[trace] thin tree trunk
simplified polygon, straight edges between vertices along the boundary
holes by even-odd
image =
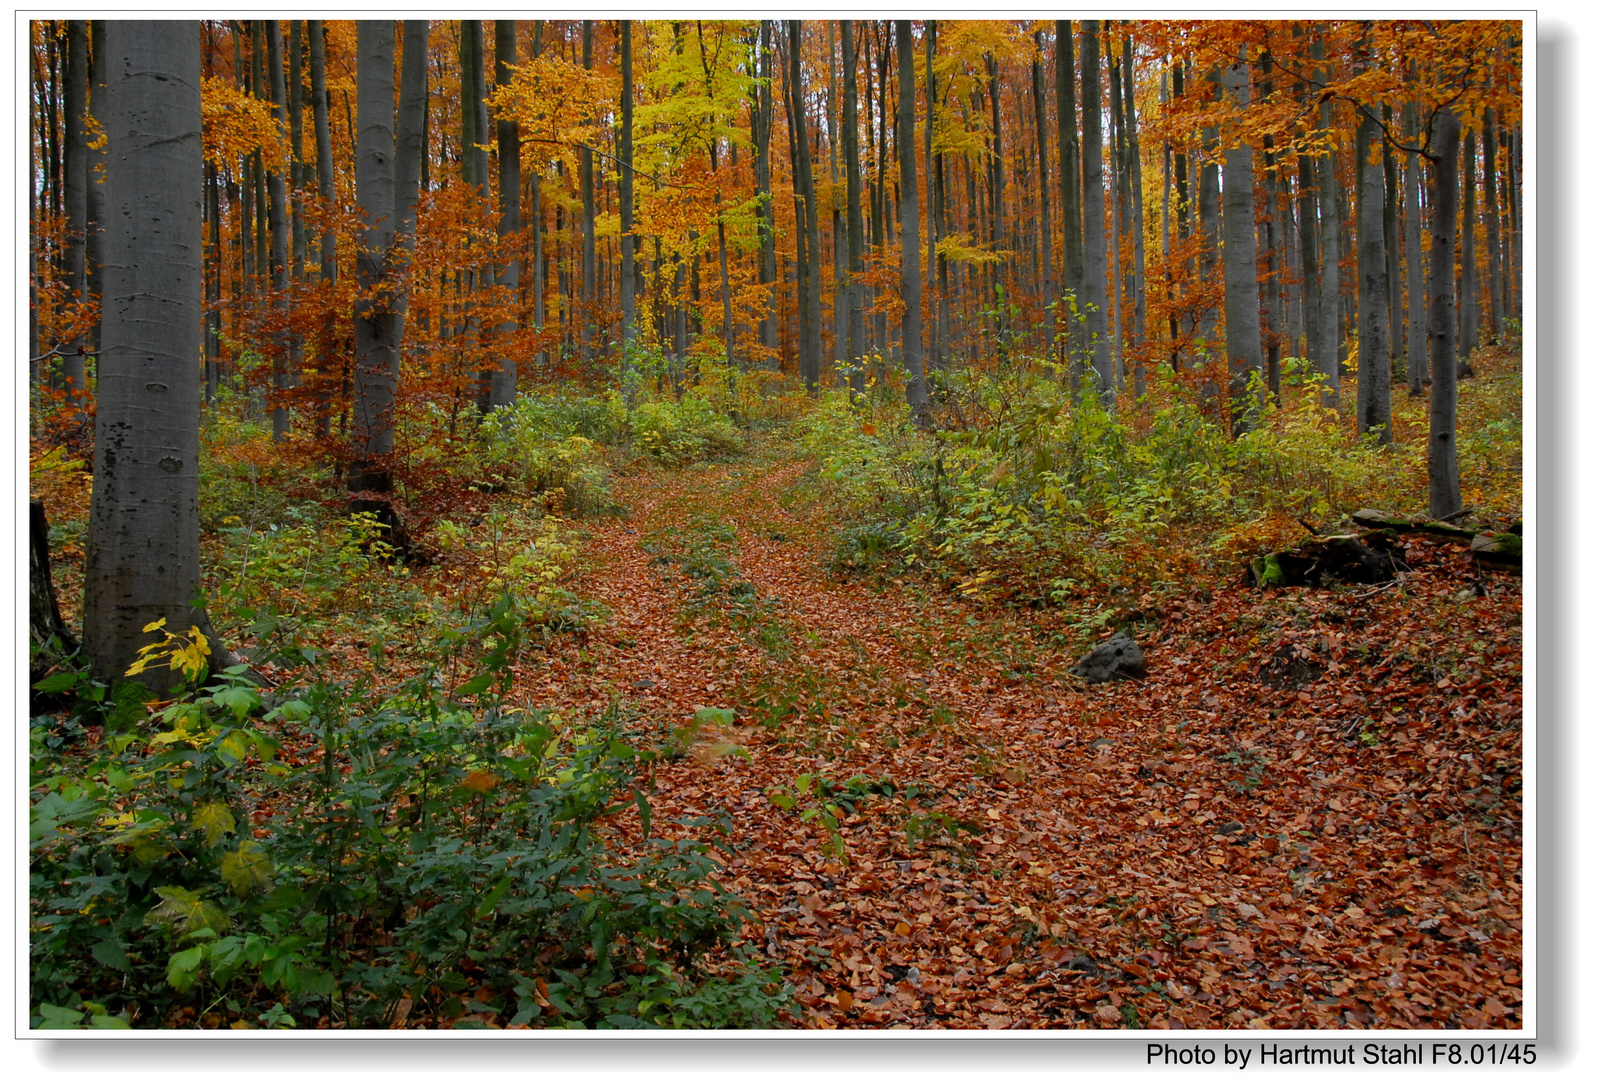
[[[1461,182],[1463,193],[1463,212],[1461,222],[1460,283],[1461,322],[1460,331],[1460,360],[1466,364],[1479,341],[1479,294],[1475,253],[1475,236],[1477,203],[1475,170],[1476,148],[1476,135],[1472,126],[1464,139]]]
[[[1122,66],[1125,88],[1123,92],[1129,165],[1127,176],[1130,187],[1131,207],[1133,320],[1132,325],[1132,342],[1134,361],[1133,383],[1134,395],[1140,399],[1145,393],[1146,372],[1143,357],[1147,334],[1147,296],[1143,190],[1135,97],[1133,45],[1128,35],[1123,40],[1123,55]]]
[[[513,245],[521,233],[520,182],[520,137],[518,123],[502,116],[496,123],[500,216],[496,233],[502,245]],[[513,350],[504,346],[503,341],[517,330],[517,322],[510,318],[496,328],[501,339],[499,359],[490,377],[489,404],[491,408],[509,407],[515,402],[517,391],[517,359]],[[500,19],[495,21],[495,87],[508,84],[517,61],[515,20]],[[499,270],[498,280],[504,303],[510,303],[520,292],[520,260],[514,251],[501,254],[504,260]]]
[[[1227,328],[1226,332],[1231,408],[1232,436],[1242,436],[1255,428],[1260,401],[1252,384],[1262,372],[1263,363],[1259,316],[1260,311],[1255,224],[1255,207],[1252,149],[1245,142],[1226,150],[1223,181],[1225,210],[1224,278]],[[1249,70],[1246,62],[1237,62],[1224,69],[1223,84],[1239,108],[1245,110],[1249,104]]]
[[[1067,351],[1070,385],[1074,390],[1079,384],[1085,363],[1086,353],[1079,308],[1084,302],[1084,261],[1081,204],[1082,167],[1080,141],[1077,130],[1073,33],[1070,20],[1056,20],[1056,121],[1058,125],[1060,164],[1060,207],[1062,219],[1062,289],[1060,316],[1065,322],[1062,344]]]
[[[86,254],[86,237],[88,217],[89,156],[85,131],[88,96],[88,27],[84,20],[67,20],[67,49],[63,167],[67,231],[63,246],[64,276],[73,301],[85,301],[89,295]],[[85,357],[89,343],[86,327],[79,325],[63,345],[62,367],[66,392],[66,410],[68,414],[77,414],[87,402]]]
[[[847,194],[847,240],[848,244],[846,326],[850,385],[856,391],[864,391],[865,378],[861,358],[869,351],[865,336],[864,310],[864,287],[860,279],[864,269],[865,232],[861,204],[862,190],[859,153],[856,55],[853,20],[843,20],[841,28],[843,75],[843,108],[842,143]]]
[[[590,361],[594,353],[594,339],[597,328],[597,293],[596,228],[593,167],[593,151],[587,140],[592,138],[592,125],[594,121],[591,117],[587,119],[588,132],[579,151],[580,178],[583,212],[582,287],[582,338],[583,360]],[[593,20],[582,20],[582,66],[585,71],[593,69]]]
[[[1381,136],[1379,123],[1366,113],[1357,129],[1356,156],[1358,183],[1357,202],[1358,308],[1358,345],[1357,430],[1361,436],[1374,433],[1380,445],[1390,445],[1393,437],[1391,430],[1389,328],[1386,321],[1387,286],[1384,235],[1384,188],[1382,167],[1367,160],[1374,143]]]
[[[914,133],[915,115],[915,93],[911,25],[908,20],[897,20],[896,27],[899,79],[899,94],[897,126],[900,138],[900,223],[902,296],[905,308],[901,330],[904,363],[909,373],[908,402],[919,418],[923,416],[928,402],[923,360],[921,303],[922,282],[920,262],[919,201]]]
[[[1408,392],[1412,396],[1420,396],[1424,385],[1430,381],[1426,347],[1427,308],[1423,272],[1423,254],[1421,246],[1420,155],[1410,150],[1406,155],[1404,189],[1405,219],[1404,223],[1407,291],[1407,331],[1406,340]],[[1418,141],[1417,107],[1410,101],[1404,107],[1405,131],[1408,145],[1416,145]]]
[[[1047,167],[1048,158],[1045,83],[1041,58],[1043,54],[1043,33],[1040,29],[1033,34],[1039,57],[1032,62],[1032,85],[1037,129],[1041,264],[1040,299],[1044,312],[1045,335],[1043,353],[1044,359],[1050,359],[1054,345],[1056,309],[1052,262],[1052,226]]]
[[[324,212],[334,206],[334,171],[332,158],[328,109],[329,103],[325,75],[325,49],[323,28],[320,20],[307,20],[310,47],[313,118],[317,152],[318,192]],[[335,316],[330,306],[324,316],[318,362],[322,381],[317,390],[317,436],[324,438],[329,435],[335,370],[343,366],[334,362],[339,351],[335,342]],[[319,276],[329,292],[336,279],[337,236],[329,215],[318,243]]]
[[[1320,261],[1319,330],[1320,353],[1314,358],[1317,370],[1325,377],[1321,403],[1328,407],[1340,409],[1340,348],[1343,338],[1340,332],[1341,318],[1341,296],[1339,280],[1340,236],[1339,183],[1337,179],[1334,152],[1327,150],[1318,161],[1318,182],[1319,210],[1323,233],[1322,256]],[[1323,131],[1331,128],[1331,102],[1323,101],[1320,106],[1319,126]],[[1311,54],[1317,61],[1325,56],[1323,42],[1316,41]],[[1317,77],[1323,82],[1328,73],[1322,66]]]
[[[1105,292],[1108,271],[1104,227],[1100,65],[1097,20],[1083,20],[1081,32],[1081,84],[1082,88],[1083,234],[1084,263],[1083,300],[1098,392],[1106,409],[1114,409],[1114,373],[1111,366]]]
[[[621,73],[622,77],[618,188],[621,241],[621,292],[623,361],[630,376],[632,363],[631,348],[637,337],[636,321],[634,212],[633,207],[633,100],[634,96],[632,38],[632,22],[624,19],[620,24]]]
[[[267,174],[270,259],[269,269],[273,307],[277,324],[272,337],[273,407],[271,412],[274,443],[286,440],[289,429],[289,415],[283,396],[289,388],[288,353],[288,335],[284,327],[288,317],[288,239],[286,187],[282,173],[274,169]],[[275,134],[280,142],[286,140],[287,132],[285,125],[286,97],[282,59],[281,32],[278,19],[265,20],[269,93]]]
[[[1492,342],[1501,341],[1504,314],[1499,211],[1497,191],[1497,167],[1498,151],[1495,110],[1489,107],[1484,110],[1483,125],[1483,175],[1489,296]]]
[[[1436,117],[1433,157],[1433,179],[1429,340],[1432,372],[1428,461],[1430,517],[1449,518],[1462,508],[1456,444],[1457,372],[1453,335],[1455,326],[1453,274],[1458,202],[1458,149],[1461,121],[1451,109],[1442,109]]]

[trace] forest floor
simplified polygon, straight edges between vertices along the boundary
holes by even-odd
[[[804,494],[807,464],[778,436],[756,436],[747,456],[673,471],[640,470],[615,480],[623,515],[590,523],[577,593],[608,608],[608,617],[523,668],[523,686],[540,705],[584,715],[613,702],[632,728],[677,748],[654,772],[653,820],[699,816],[723,823],[723,883],[749,903],[764,952],[787,966],[811,1027],[1515,1028],[1523,1024],[1521,594],[1517,576],[1480,577],[1460,548],[1410,538],[1411,572],[1395,585],[1258,592],[1236,580],[1195,582],[1189,594],[1143,611],[1136,632],[1149,660],[1145,681],[1087,686],[1069,675],[1064,616],[951,595],[908,579],[843,576],[828,567],[833,528]]]

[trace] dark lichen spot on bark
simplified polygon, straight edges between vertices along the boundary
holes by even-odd
[[[153,392],[167,392],[168,388],[167,384],[159,382],[148,382],[144,385],[146,389]]]
[[[182,467],[182,463],[177,459],[170,457],[164,457],[159,461],[158,466],[161,470],[170,473],[176,473],[181,471]]]

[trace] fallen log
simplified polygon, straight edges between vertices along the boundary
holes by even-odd
[[[1246,569],[1250,583],[1260,588],[1315,586],[1332,581],[1363,584],[1377,584],[1393,580],[1396,573],[1410,569],[1404,558],[1405,550],[1397,534],[1382,530],[1360,536],[1344,535],[1312,537],[1292,549],[1270,553],[1251,561]]]
[[[1474,537],[1470,545],[1470,553],[1483,568],[1518,573],[1522,573],[1522,538],[1513,532],[1497,532],[1493,533],[1482,533]]]
[[[1462,544],[1469,544],[1477,534],[1477,530],[1473,530],[1446,522],[1426,517],[1393,514],[1382,510],[1367,508],[1355,512],[1351,516],[1355,524],[1368,529],[1381,529],[1394,530],[1401,533],[1419,533]]]

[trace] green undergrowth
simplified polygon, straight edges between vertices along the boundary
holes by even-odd
[[[393,1026],[770,1027],[794,1018],[791,990],[739,936],[748,912],[716,883],[706,840],[666,838],[653,831],[645,773],[662,750],[627,741],[614,714],[579,719],[510,703],[513,661],[526,645],[515,603],[507,596],[479,621],[451,632],[442,643],[450,658],[392,688],[316,682],[262,694],[233,675],[181,696],[136,730],[93,740],[74,720],[37,720],[30,733],[30,1010],[32,1026],[241,1027]],[[638,816],[644,840],[622,848],[606,821],[624,812]],[[709,821],[693,819],[664,830],[676,837],[716,835]]]
[[[1044,369],[1018,368],[1000,376],[958,373],[939,387],[933,431],[918,426],[908,409],[884,396],[825,391],[816,409],[796,424],[802,447],[815,461],[811,491],[836,527],[833,569],[893,576],[915,567],[968,596],[991,595],[1033,606],[1102,605],[1106,592],[1127,597],[1128,610],[1139,596],[1185,586],[1194,573],[1229,575],[1244,557],[1300,539],[1303,521],[1333,526],[1362,506],[1423,510],[1426,494],[1423,401],[1394,393],[1398,443],[1387,447],[1352,436],[1350,421],[1319,404],[1316,381],[1288,360],[1284,404],[1266,404],[1255,430],[1234,440],[1207,414],[1200,394],[1162,368],[1151,372],[1148,397],[1111,414],[1090,394],[1072,395],[1065,380]],[[1518,517],[1519,401],[1517,372],[1464,381],[1461,391],[1460,457],[1467,499],[1487,521]]]

